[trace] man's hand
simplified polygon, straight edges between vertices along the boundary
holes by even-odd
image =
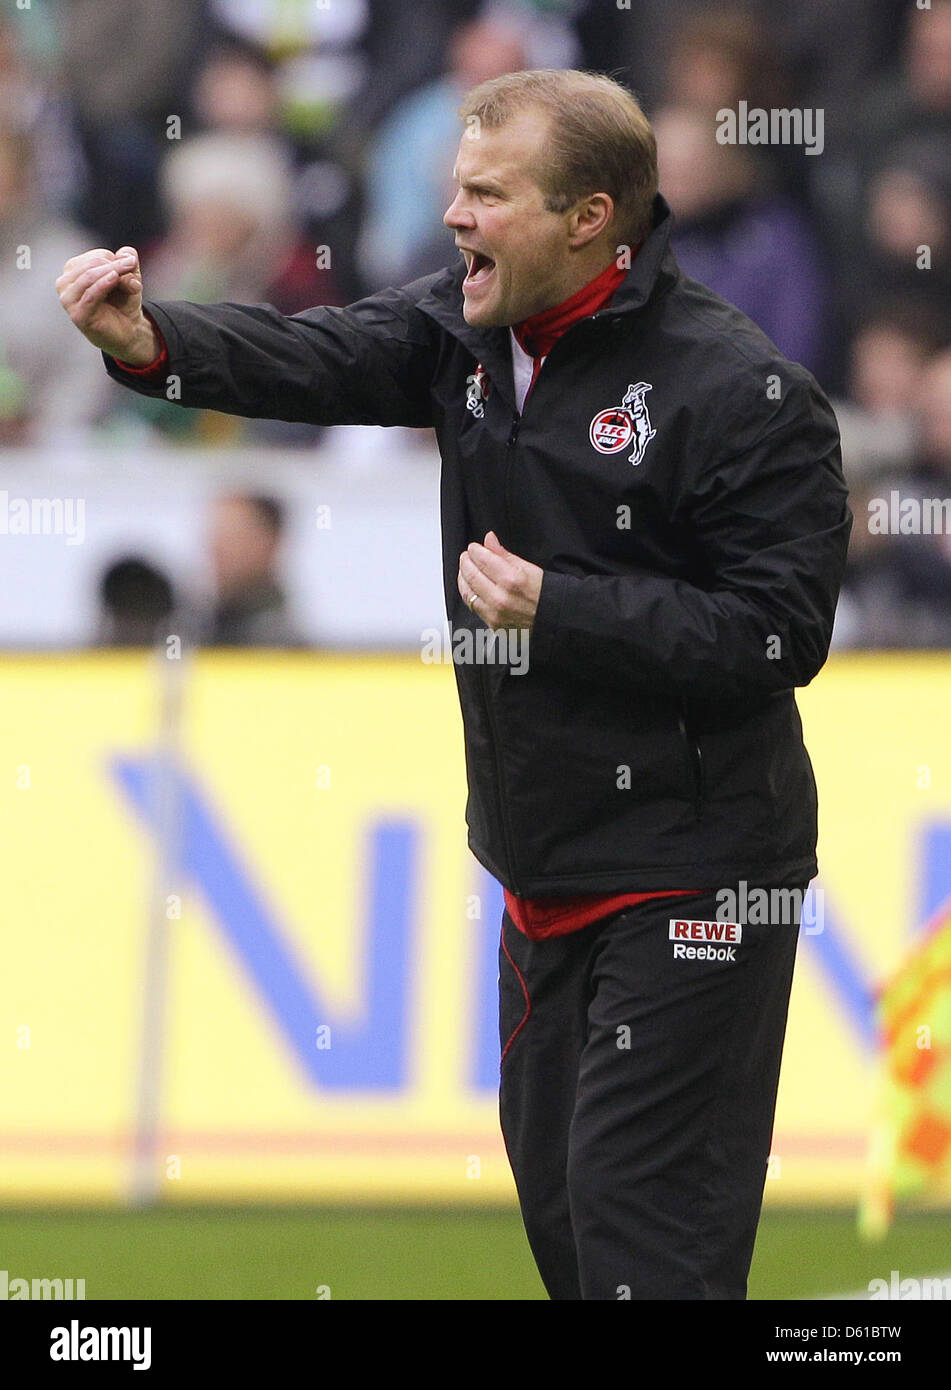
[[[75,325],[92,344],[109,355],[135,366],[145,366],[159,355],[161,346],[152,325],[142,310],[142,283],[138,255],[134,247],[123,247],[116,253],[102,248],[86,252],[68,260],[56,284],[61,303]]]
[[[457,583],[464,601],[492,629],[531,629],[539,601],[544,571],[539,567],[507,551],[493,531],[486,534],[484,545],[473,541],[461,555]]]

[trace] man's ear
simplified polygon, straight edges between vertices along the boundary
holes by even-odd
[[[596,193],[587,196],[580,201],[571,212],[568,225],[569,245],[574,249],[581,249],[602,234],[611,225],[615,212],[615,202],[607,193]]]

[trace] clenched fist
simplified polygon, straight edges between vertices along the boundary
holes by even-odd
[[[75,325],[93,345],[108,354],[134,366],[143,366],[154,360],[161,350],[154,328],[142,310],[142,282],[137,251],[131,247],[123,247],[117,253],[103,248],[88,251],[67,261],[56,285],[62,305]]]

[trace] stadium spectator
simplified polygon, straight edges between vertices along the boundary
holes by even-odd
[[[748,7],[704,10],[689,18],[675,34],[667,71],[667,88],[663,105],[686,107],[706,112],[713,121],[723,109],[737,111],[742,101],[751,109],[784,109],[796,104],[792,83],[783,65],[773,32],[766,27],[760,17]],[[805,207],[808,202],[808,167],[815,161],[805,153],[804,145],[773,142],[757,148],[758,162],[768,170],[772,185]]]
[[[302,642],[289,617],[287,601],[277,571],[281,543],[285,524],[284,506],[274,497],[249,494],[234,494],[218,498],[213,507],[209,533],[209,550],[214,588],[214,601],[198,639],[209,646],[299,646]]]
[[[856,518],[837,627],[836,645],[868,648],[943,647],[951,646],[951,350],[937,355],[920,375],[917,392],[917,450],[912,466],[904,472],[880,476],[853,489],[852,504]]]
[[[191,100],[197,119],[206,129],[231,132],[241,135],[264,135],[280,130],[279,94],[274,61],[252,44],[229,40],[220,42],[210,51],[197,72]]]
[[[951,322],[951,274],[948,267],[948,252],[951,247],[951,131],[948,139],[936,134],[915,136],[891,149],[867,187],[865,232],[867,255],[861,258],[857,283],[859,304],[874,290],[931,294]]]
[[[161,185],[170,223],[168,236],[152,250],[151,272],[168,292],[204,301],[223,297],[244,302],[268,301],[288,314],[316,303],[340,303],[332,268],[324,265],[313,247],[303,246],[294,215],[292,170],[283,141],[263,134],[221,133],[199,135],[170,150],[163,167]]]
[[[751,107],[781,105],[788,94],[775,51],[751,11],[725,8],[700,10],[675,31],[667,68],[665,105],[686,106],[714,113],[722,107],[736,107],[740,100],[746,100]]]
[[[313,140],[332,130],[366,77],[366,61],[361,48],[370,15],[367,0],[303,0],[299,3],[288,3],[284,0],[210,0],[211,13],[219,29],[259,48],[275,60],[282,105],[297,129]]]
[[[303,645],[288,615],[287,601],[277,571],[286,514],[282,503],[273,497],[253,494],[228,494],[215,499],[210,515],[207,540],[212,592],[208,601],[177,599],[171,580],[163,571],[139,555],[122,556],[108,565],[98,583],[100,611],[93,643],[100,646],[144,646],[164,639],[174,615],[175,629],[199,645],[293,647]]]
[[[918,408],[920,427],[920,455],[915,471],[922,480],[926,479],[938,487],[951,488],[951,349],[936,356],[921,375],[918,393]]]
[[[36,178],[35,148],[32,133],[0,115],[0,444],[57,443],[81,434],[98,418],[106,398],[86,356],[76,352],[59,304],[45,289],[58,275],[64,253],[69,257],[90,235],[43,206]]]
[[[863,100],[871,82],[892,62],[903,10],[908,8],[907,0],[838,0],[831,7],[827,0],[799,0],[792,6],[785,0],[756,0],[755,9],[774,61],[779,61],[789,77],[797,104],[823,107],[828,125],[837,132],[843,128],[843,121],[853,122],[858,103]]]
[[[33,141],[35,180],[42,203],[49,210],[69,219],[76,204],[84,178],[85,168],[76,130],[73,109],[58,72],[59,57],[56,20],[49,11],[12,9],[9,15],[0,16],[0,106],[19,127],[28,130]]]
[[[252,43],[230,36],[212,47],[198,72],[193,97],[196,118],[206,131],[266,139],[281,146],[293,179],[292,198],[300,228],[310,246],[332,246],[334,255],[334,279],[341,302],[350,302],[362,293],[362,285],[356,276],[353,253],[360,210],[355,160],[335,133],[314,143],[307,132],[300,132],[282,96],[278,62]],[[307,270],[314,260],[313,250],[307,250]],[[326,293],[319,286],[313,292]]]
[[[63,74],[75,108],[87,171],[87,185],[78,210],[80,219],[95,230],[105,246],[119,244],[131,237],[146,244],[162,232],[157,176],[167,142],[169,116],[185,117],[195,62],[207,32],[204,0],[83,0],[71,0],[62,9]]]
[[[432,80],[434,73],[445,71],[451,35],[458,25],[472,18],[477,7],[469,0],[413,0],[410,23],[405,9],[389,0],[368,0],[370,20],[360,45],[368,63],[364,83],[347,113],[347,125],[355,127],[362,137],[376,128],[401,99]]]
[[[951,0],[933,0],[929,10],[908,4],[906,38],[899,64],[870,89],[845,122],[824,159],[812,161],[823,229],[833,248],[837,282],[848,321],[852,326],[861,316],[870,293],[912,284],[917,273],[914,259],[901,265],[898,258],[927,240],[925,229],[941,223],[947,236],[947,193],[951,146]],[[937,280],[941,268],[933,256],[932,279]]]
[[[920,294],[915,297],[884,298],[871,305],[851,344],[847,397],[834,402],[842,439],[844,473],[851,486],[885,472],[894,474],[912,466],[916,439],[915,416],[920,377],[927,362],[948,339],[940,313],[929,297]]]
[[[382,126],[370,150],[367,165],[367,209],[360,245],[360,263],[366,283],[373,288],[385,283],[405,283],[448,264],[453,255],[452,239],[442,226],[442,214],[451,197],[450,172],[458,142],[458,108],[464,93],[484,80],[525,66],[524,30],[507,19],[488,18],[463,24],[452,37],[448,72],[400,102]]]
[[[94,645],[111,647],[134,646],[148,646],[163,639],[169,629],[169,620],[175,608],[173,585],[167,575],[144,558],[132,555],[123,557],[109,564],[101,576],[98,587],[100,610],[94,641]]]
[[[285,145],[277,135],[209,132],[171,147],[163,167],[161,185],[169,216],[169,235],[149,252],[150,273],[168,297],[210,302],[223,299],[246,303],[267,302],[289,314],[323,303],[343,302],[329,261],[333,251],[307,244],[297,230],[293,201],[293,173]],[[291,445],[311,446],[322,434],[315,427],[272,422],[262,429],[257,422],[245,425],[205,411],[183,433],[179,411],[167,401],[150,401],[136,410],[160,430],[223,444],[242,436]]]
[[[951,122],[951,0],[931,0],[927,9],[910,3],[906,6],[907,27],[903,61],[899,70],[887,76],[867,97],[853,126],[866,162],[874,167],[880,150],[892,141],[919,134],[937,134],[947,136]]]
[[[741,6],[722,6],[707,0],[632,0],[630,9],[620,10],[599,0],[589,0],[579,17],[579,33],[595,67],[617,73],[654,110],[665,102],[685,100],[686,92],[675,93],[670,85],[678,60],[672,56],[683,34],[697,35],[699,49],[705,29],[710,34],[710,48],[720,50],[710,65],[729,59],[724,26],[718,29],[721,14],[732,25],[756,22],[762,34],[767,64],[774,69],[777,63],[790,75],[798,101],[814,104],[839,103],[854,114],[855,101],[867,79],[894,50],[892,14],[905,0],[839,0],[831,7],[827,0],[800,0],[793,6],[786,0],[750,0]],[[753,91],[764,91],[758,72],[747,67],[748,82],[738,95],[750,101]],[[740,37],[740,49],[746,50],[747,39]]]
[[[661,188],[677,217],[671,242],[683,270],[739,307],[760,326],[786,356],[818,372],[821,366],[825,282],[818,245],[803,214],[780,194],[772,190],[762,167],[746,147],[717,143],[715,122],[702,109],[667,107],[653,121],[657,138]]]

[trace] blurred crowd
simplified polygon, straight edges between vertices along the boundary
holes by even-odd
[[[111,383],[60,307],[52,285],[67,257],[94,246],[140,248],[148,298],[269,302],[289,314],[320,303],[345,305],[386,284],[405,283],[455,260],[453,239],[440,220],[449,201],[461,95],[483,79],[522,67],[579,67],[610,72],[638,94],[657,130],[662,190],[675,212],[674,246],[682,267],[748,312],[786,354],[811,368],[836,405],[856,524],[836,635],[839,647],[951,645],[951,501],[942,531],[920,525],[927,501],[951,495],[951,0],[726,0],[346,0],[50,0],[7,11],[0,21],[0,444],[55,443],[95,429],[113,438],[267,442],[308,449],[321,438],[317,427],[240,420],[136,397]],[[720,143],[719,111],[821,111],[821,142]],[[868,523],[894,493],[919,502],[918,517],[893,505],[886,529]],[[267,510],[250,503],[249,522],[268,527]]]

